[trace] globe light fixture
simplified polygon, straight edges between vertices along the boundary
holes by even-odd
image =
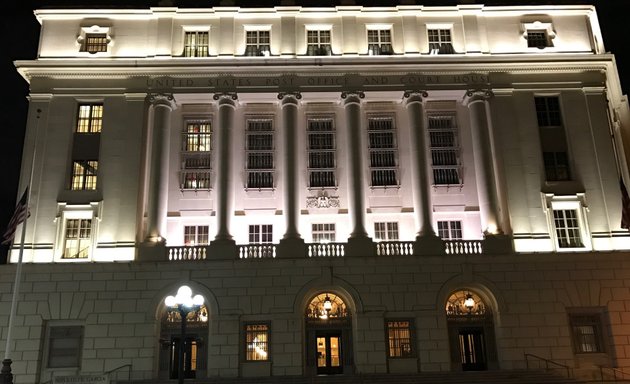
[[[465,308],[466,308],[470,313],[475,305],[475,301],[471,293],[467,293],[464,303]]]

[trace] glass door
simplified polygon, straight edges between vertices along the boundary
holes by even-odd
[[[335,374],[342,373],[343,367],[342,368],[341,339],[341,333],[322,333],[318,332],[316,337],[317,359],[317,374]]]
[[[198,346],[196,338],[190,337],[186,337],[184,344],[184,378],[196,378]],[[170,379],[176,379],[180,376],[178,374],[179,364],[179,350],[181,343],[181,337],[172,336],[169,350],[170,354]]]
[[[462,366],[462,370],[466,371],[477,370],[486,370],[487,368],[485,353],[485,345],[483,328],[474,328],[460,329],[459,334],[459,346]]]

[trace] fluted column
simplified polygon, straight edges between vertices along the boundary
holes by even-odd
[[[160,243],[165,242],[167,212],[168,192],[169,153],[170,141],[170,128],[171,112],[176,104],[172,94],[150,94],[149,98],[152,108],[151,146],[149,179],[147,223],[147,240]]]
[[[280,93],[277,97],[281,100],[284,147],[284,167],[283,178],[284,200],[284,214],[286,225],[286,230],[283,239],[300,239],[301,237],[299,233],[298,226],[299,209],[298,202],[298,185],[297,181],[298,177],[297,166],[297,119],[298,101],[301,97],[301,93]]]

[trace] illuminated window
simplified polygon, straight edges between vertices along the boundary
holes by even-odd
[[[600,353],[604,352],[603,343],[602,320],[601,314],[569,314],[569,320],[572,332],[575,353]]]
[[[101,132],[102,127],[103,109],[103,104],[80,104],[78,107],[78,113],[76,131],[78,133],[97,133]]]
[[[456,116],[453,114],[442,114],[438,115],[430,115],[428,118],[428,127],[432,164],[433,181],[434,185],[458,185],[462,183],[459,172],[460,166],[460,161],[458,133],[456,122]]]
[[[270,31],[254,30],[256,31],[246,31],[246,43],[245,56],[270,56]]]
[[[333,223],[325,223],[323,224],[312,224],[312,239],[314,243],[328,243],[336,241],[336,237],[335,224]]]
[[[88,52],[90,53],[105,52],[107,51],[108,41],[106,33],[86,33],[84,38],[83,43],[82,51]]]
[[[273,123],[271,119],[248,119],[246,131],[246,189],[270,189],[274,187],[274,138]]]
[[[71,190],[95,190],[97,181],[97,173],[98,161],[94,160],[87,160],[83,161],[74,161],[73,164],[71,186]]]
[[[210,121],[188,121],[185,125],[182,135],[181,166],[181,179],[180,183],[181,189],[207,190],[211,188],[211,167],[212,127]]]
[[[579,193],[575,195],[564,195],[544,194],[546,212],[548,216],[549,230],[551,236],[555,244],[557,251],[580,251],[591,249],[592,245],[588,228],[587,223],[585,218],[584,193]]]
[[[308,30],[307,33],[307,56],[329,56],[332,54],[331,41],[331,30]]]
[[[83,326],[49,326],[47,330],[48,333],[47,368],[76,368],[80,367],[80,361],[83,338]]]
[[[455,53],[452,44],[451,29],[428,29],[427,31],[429,44],[429,48],[430,54],[451,54]]]
[[[273,228],[271,224],[264,224],[262,225],[249,225],[249,244],[264,243],[273,243]]]
[[[546,30],[527,30],[526,34],[527,42],[529,48],[537,48],[541,49],[552,46],[548,34]]]
[[[414,353],[412,334],[411,321],[407,320],[400,320],[396,321],[386,321],[386,327],[388,346],[388,357],[393,358],[400,358],[413,357]]]
[[[398,241],[399,237],[398,232],[398,222],[374,222],[375,232],[375,241]]]
[[[336,147],[335,132],[332,118],[309,118],[307,127],[308,143],[307,152],[308,160],[309,188],[319,188],[336,187]]]
[[[370,163],[371,183],[371,187],[377,187],[398,186],[397,167],[397,152],[396,131],[394,125],[394,121],[392,117],[370,117],[368,120],[368,134]]]
[[[209,32],[195,31],[190,32],[185,32],[184,39],[184,57],[205,57],[209,56]]]
[[[577,209],[553,209],[553,218],[556,235],[556,239],[560,248],[583,248],[583,244]]]
[[[269,344],[270,328],[268,324],[245,324],[245,357],[246,361],[265,361],[269,360]]]
[[[391,30],[387,29],[367,29],[368,43],[368,55],[389,55],[393,54],[391,32]]]
[[[208,235],[209,231],[209,226],[184,226],[184,244],[188,246],[201,245],[207,245],[209,239]]]
[[[89,257],[90,252],[92,245],[92,219],[67,219],[65,225],[64,250],[62,258],[67,259],[85,259]]]

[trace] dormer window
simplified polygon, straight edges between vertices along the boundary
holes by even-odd
[[[429,46],[429,53],[433,55],[442,54],[451,54],[455,53],[452,43],[452,35],[450,29],[440,28],[430,29],[427,30]]]
[[[80,46],[80,51],[92,54],[107,52],[111,42],[110,31],[110,27],[91,26],[93,27],[87,27],[81,28],[81,32],[77,40]]]
[[[527,42],[527,47],[532,48],[543,49],[549,47],[553,47],[552,39],[556,37],[552,27],[552,23],[545,23],[538,21],[531,23],[522,23],[523,32],[523,36]]]
[[[329,56],[332,54],[331,41],[331,30],[307,30],[307,56]]]
[[[270,30],[251,30],[246,32],[246,41],[245,56],[270,56]]]
[[[367,33],[368,41],[368,55],[389,55],[393,54],[392,41],[392,36],[391,29],[368,29]]]

